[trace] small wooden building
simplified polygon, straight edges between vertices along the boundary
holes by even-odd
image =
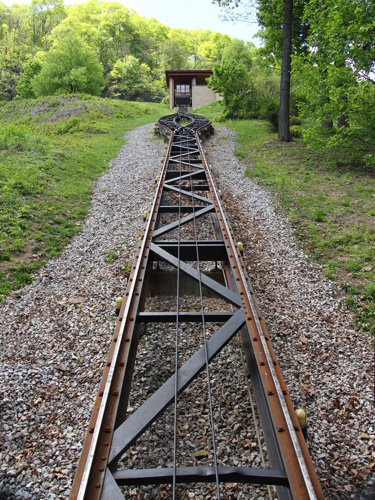
[[[189,107],[193,109],[221,99],[221,97],[213,91],[207,87],[207,80],[212,74],[212,70],[166,70],[166,77],[167,87],[169,88],[170,106],[171,109],[181,105]]]

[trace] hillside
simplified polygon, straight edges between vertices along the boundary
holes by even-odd
[[[83,95],[73,95],[68,97],[54,97],[25,100],[15,100],[2,106],[0,110],[0,219],[1,223],[0,244],[0,299],[10,292],[30,282],[33,272],[50,258],[58,255],[70,238],[79,231],[82,219],[88,214],[93,181],[108,168],[108,161],[115,156],[124,142],[123,133],[139,125],[155,121],[160,116],[169,112],[168,108],[160,104],[132,103]]]
[[[301,243],[307,253],[324,266],[326,276],[335,280],[341,293],[345,293],[347,306],[356,313],[357,325],[369,332],[375,333],[375,181],[373,169],[346,164],[337,166],[336,155],[309,149],[301,138],[289,143],[280,143],[268,122],[256,120],[231,120],[223,121],[219,118],[221,123],[237,132],[237,155],[248,165],[243,174],[274,193],[276,202],[291,220]],[[197,110],[215,122],[221,114],[222,108],[219,103],[214,103]]]

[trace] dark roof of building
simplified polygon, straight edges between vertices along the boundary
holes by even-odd
[[[165,71],[166,75],[166,80],[168,88],[169,86],[169,81],[170,77],[189,77],[200,76],[209,77],[213,74],[212,70],[167,70]]]

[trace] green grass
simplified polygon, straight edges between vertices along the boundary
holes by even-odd
[[[326,275],[340,283],[347,293],[347,306],[356,312],[357,326],[366,331],[375,332],[375,176],[375,172],[354,168],[338,166],[334,158],[307,148],[301,139],[296,139],[290,143],[280,143],[267,122],[253,120],[229,121],[221,122],[238,133],[236,153],[246,166],[245,174],[257,183],[274,192],[294,226],[298,237],[305,250],[315,259],[325,266]],[[210,118],[214,124],[221,112],[220,103],[214,103],[196,111]]]
[[[112,262],[118,258],[118,255],[116,251],[114,250],[110,250],[104,259],[106,263]]]
[[[79,231],[82,220],[88,213],[94,180],[108,169],[108,161],[116,155],[124,141],[123,136],[124,132],[142,124],[156,121],[159,117],[170,112],[167,107],[159,104],[127,102],[77,95],[13,101],[0,105],[0,301],[10,292],[30,282],[34,271],[50,258],[58,256],[71,237]]]

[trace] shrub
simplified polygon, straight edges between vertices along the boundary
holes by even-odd
[[[291,116],[290,119],[290,125],[293,126],[301,125],[302,123],[302,119],[300,117],[296,116]]]
[[[58,135],[62,135],[69,132],[73,132],[77,130],[78,126],[81,122],[80,118],[76,117],[71,117],[59,124],[56,130],[56,134]]]
[[[264,119],[270,122],[274,131],[276,132],[278,131],[279,113],[279,103],[276,101],[270,101],[270,102],[266,104],[260,109],[259,114],[259,118]]]
[[[299,138],[302,137],[302,133],[300,127],[296,126],[298,125],[293,125],[289,127],[291,128],[290,129],[291,137],[295,138]]]

